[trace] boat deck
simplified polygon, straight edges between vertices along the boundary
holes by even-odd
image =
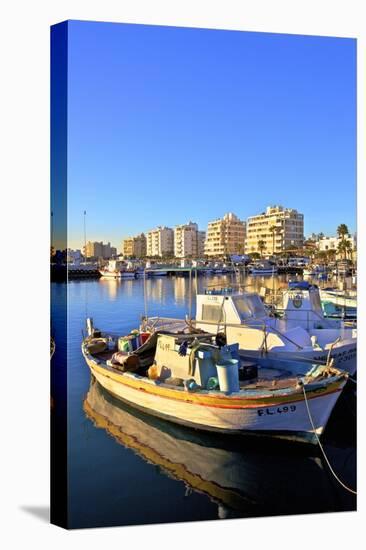
[[[246,389],[250,390],[259,389],[283,389],[296,386],[298,383],[298,378],[292,373],[283,369],[275,369],[263,367],[258,367],[258,377],[254,379],[246,381],[239,381],[240,389]]]
[[[284,369],[278,369],[262,367],[258,367],[258,377],[254,379],[239,382],[240,389],[254,390],[257,389],[283,389],[291,387],[295,387],[298,383],[298,378],[292,373]],[[115,351],[111,350],[106,350],[106,351],[93,354],[95,358],[103,362],[110,360]],[[145,377],[146,367],[140,367],[142,368],[135,373]]]

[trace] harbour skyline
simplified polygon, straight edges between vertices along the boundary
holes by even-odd
[[[83,232],[83,210],[87,211],[87,239],[109,241],[118,245],[125,237],[150,230],[158,224],[170,227],[192,219],[204,230],[210,221],[231,210],[243,220],[262,211],[267,204],[286,204],[298,209],[304,214],[306,234],[323,232],[334,235],[338,223],[346,223],[353,234],[356,230],[356,41],[351,39],[132,25],[100,24],[71,21],[69,25],[69,79],[73,83],[69,96],[68,223],[70,248],[80,248]]]
[[[111,238],[107,237],[106,242],[111,246],[116,246],[118,254],[123,252],[123,241],[138,238],[142,235],[146,238],[146,235],[159,229],[169,229],[174,231],[177,228],[189,226],[191,224],[197,225],[197,229],[199,233],[204,234],[207,238],[207,231],[211,223],[220,221],[230,213],[227,213],[214,220],[209,220],[207,227],[200,227],[197,223],[190,220],[183,223],[179,222],[169,227],[159,223],[155,224],[155,226],[146,231],[139,231],[135,234],[126,235],[112,242]],[[285,211],[292,211],[298,215],[303,216],[296,209],[288,208],[278,205],[272,205],[265,208],[257,215],[250,216],[246,219],[241,220],[247,229],[249,220],[256,221],[257,218],[263,216],[270,210],[279,208]],[[338,223],[328,235],[323,231],[308,233],[307,234],[303,233],[304,240],[310,239],[315,240],[319,238],[337,239],[337,228],[340,224]],[[81,239],[81,235],[80,234],[78,244],[75,246],[68,246],[69,249],[83,251],[84,243]],[[101,244],[105,240],[99,237],[93,239],[88,236],[85,242],[88,244],[94,243]],[[349,226],[346,225],[350,236],[356,237],[357,233],[350,230]],[[246,247],[248,236],[245,230],[245,234],[244,243]],[[271,215],[267,216],[269,225],[271,225]],[[86,213],[84,210],[84,217]]]

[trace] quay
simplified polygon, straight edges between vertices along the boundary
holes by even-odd
[[[50,272],[50,276],[51,282],[66,282],[67,280],[82,279],[96,279],[101,277],[100,271],[96,269],[90,270],[77,269],[69,270],[68,269],[66,264],[51,264]]]
[[[156,267],[146,267],[145,272],[150,276],[157,276],[161,275],[172,276],[185,276],[191,271],[199,275],[227,275],[234,274],[239,272],[244,275],[250,275],[252,264],[246,265],[235,265],[223,267],[201,266],[203,265],[195,266],[185,267],[168,264],[166,265],[160,265]],[[51,264],[50,274],[51,276],[51,281],[62,281],[78,279],[96,279],[102,277],[98,268],[85,270],[81,267],[71,269],[67,267],[67,264]],[[303,266],[287,265],[274,265],[275,273],[279,275],[283,275],[287,274],[294,275],[308,275],[303,271],[307,268]],[[144,269],[136,269],[136,278],[143,275]],[[348,272],[339,272],[335,273],[340,276],[347,276]],[[355,274],[355,269],[349,269],[351,275]]]
[[[248,268],[243,266],[237,267],[215,268],[202,266],[192,267],[184,267],[168,265],[164,265],[156,268],[150,268],[146,269],[147,276],[152,274],[158,276],[163,273],[169,276],[187,276],[191,270],[199,276],[210,275],[227,275],[234,274],[236,270],[245,275],[249,273]],[[68,280],[87,279],[97,279],[102,276],[98,269],[92,269],[86,270],[81,267],[80,269],[68,269],[66,264],[52,264],[50,272],[52,282],[60,282]],[[303,272],[303,267],[285,266],[280,266],[276,269],[278,274],[297,274],[301,275]]]

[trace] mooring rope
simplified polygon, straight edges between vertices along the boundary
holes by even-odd
[[[304,384],[302,384],[303,393],[309,419],[315,436],[318,444],[326,462],[333,476],[344,489],[357,496],[357,492],[346,485],[341,481],[334,471],[331,465],[325,452],[315,428],[309,407]]]

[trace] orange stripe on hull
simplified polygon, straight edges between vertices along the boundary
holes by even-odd
[[[123,385],[135,390],[166,399],[197,405],[205,407],[227,409],[252,409],[260,407],[266,407],[282,405],[302,401],[304,400],[302,389],[299,393],[287,395],[256,397],[251,398],[219,396],[212,397],[208,396],[195,394],[152,385],[141,380],[134,380],[129,378],[122,374],[111,372],[108,367],[102,367],[89,360],[88,363],[90,367],[106,377],[116,381]],[[342,379],[323,389],[311,390],[306,394],[308,400],[338,392],[342,390]]]

